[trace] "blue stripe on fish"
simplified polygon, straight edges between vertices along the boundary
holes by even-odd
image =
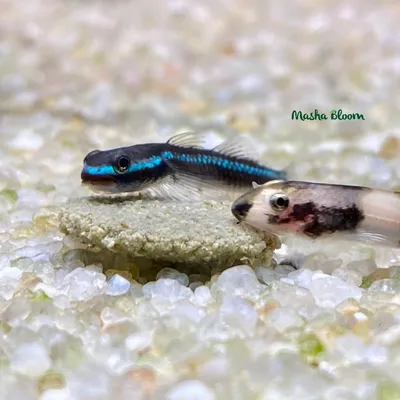
[[[179,154],[168,151],[164,151],[161,155],[135,163],[133,163],[129,166],[128,173],[154,168],[159,166],[163,160],[176,160],[189,163],[194,163],[206,165],[217,165],[222,168],[236,172],[243,172],[260,176],[266,176],[270,177],[273,174],[280,178],[282,174],[267,168],[259,168],[235,161],[230,161],[225,158],[205,155],[199,156],[193,156],[186,154]],[[92,175],[118,175],[111,165],[92,166],[84,165],[84,171]]]
[[[145,169],[149,169],[154,168],[160,165],[162,161],[162,157],[153,157],[153,158],[145,160],[135,163],[131,164],[127,172],[134,172],[139,171]],[[114,170],[113,166],[107,165],[96,166],[92,166],[84,165],[84,171],[92,175],[118,175]]]
[[[249,165],[235,161],[230,161],[224,158],[205,155],[199,156],[192,156],[185,154],[178,154],[167,151],[162,153],[162,158],[168,160],[176,160],[184,162],[201,164],[208,165],[217,165],[223,168],[237,172],[243,172],[256,175],[270,177],[272,173],[281,178],[282,174],[280,171],[274,172],[273,170],[266,168],[259,168]]]

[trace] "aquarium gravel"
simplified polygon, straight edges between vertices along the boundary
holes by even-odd
[[[295,178],[394,189],[400,189],[400,33],[398,1],[332,0],[247,0],[214,1],[174,0],[120,1],[0,0],[0,400],[12,400],[227,400],[394,400],[400,397],[400,250],[355,243],[317,242],[284,239],[281,247],[257,265],[235,259],[219,271],[199,256],[191,270],[178,261],[147,258],[147,266],[107,243],[108,251],[85,235],[84,218],[76,220],[74,235],[66,235],[59,212],[71,206],[84,207],[90,193],[79,184],[83,157],[90,151],[166,139],[183,130],[208,131],[211,144],[244,133],[255,142],[263,162],[279,170],[293,164]],[[90,211],[91,224],[101,224],[125,209],[144,205],[101,205],[101,217]],[[246,236],[236,225],[230,235],[238,253],[245,255]],[[326,113],[327,120],[292,120],[292,111]],[[230,239],[228,229],[199,239],[199,244]],[[332,111],[363,114],[364,119],[347,120],[331,119]],[[168,230],[175,239],[179,233],[172,222],[158,230],[168,247]],[[207,220],[181,234],[206,233],[213,221]],[[162,242],[149,242],[150,254],[162,254]],[[126,215],[128,231],[136,216]],[[203,254],[216,256],[208,244]],[[184,210],[189,221],[197,211]],[[232,223],[232,219],[220,223],[223,228]]]

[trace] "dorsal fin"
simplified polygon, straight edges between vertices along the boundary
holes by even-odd
[[[250,159],[258,162],[259,158],[259,154],[255,146],[251,143],[250,139],[243,136],[238,136],[227,140],[215,147],[213,151],[229,156],[246,159]]]
[[[185,133],[178,134],[171,137],[166,143],[169,144],[183,147],[196,148],[204,148],[206,141],[206,133],[184,132]]]
[[[294,180],[296,176],[296,165],[293,161],[289,163],[284,170],[285,171],[287,176],[287,180]]]

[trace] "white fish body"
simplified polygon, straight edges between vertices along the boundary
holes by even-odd
[[[400,193],[358,186],[340,185],[295,181],[273,181],[262,185],[253,185],[253,189],[238,198],[232,205],[232,212],[237,219],[259,229],[280,235],[293,234],[309,237],[313,239],[322,238],[333,238],[352,239],[364,242],[386,245],[393,247],[400,247]]]

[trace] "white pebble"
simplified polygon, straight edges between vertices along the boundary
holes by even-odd
[[[223,316],[225,322],[230,326],[239,328],[245,335],[253,336],[258,319],[258,315],[256,311],[249,303],[249,302],[239,297],[235,297],[225,296],[222,303],[221,308],[221,313]]]
[[[301,268],[299,270],[289,273],[288,278],[292,279],[295,284],[306,289],[309,289],[312,281],[312,278],[315,272],[308,269]]]
[[[0,271],[6,268],[10,267],[10,259],[6,256],[0,256]]]
[[[334,276],[352,285],[359,286],[361,285],[362,281],[362,274],[355,270],[348,269],[345,267],[341,267],[336,269],[332,272],[332,276]]]
[[[330,308],[335,307],[346,299],[353,298],[359,301],[362,295],[362,290],[356,286],[345,282],[342,280],[336,277],[323,274],[314,275],[310,287],[310,291],[313,295],[315,297],[316,305],[323,307]]]
[[[152,340],[152,334],[147,332],[140,332],[132,334],[125,339],[125,345],[128,350],[133,351],[141,351],[151,346]]]
[[[71,396],[70,392],[68,388],[63,388],[61,389],[49,389],[45,391],[40,395],[39,400],[74,400]]]
[[[22,209],[20,210],[18,210],[10,214],[10,222],[14,224],[15,223],[27,222],[31,222],[33,217],[33,212],[32,210]]]
[[[67,296],[63,295],[58,295],[54,297],[53,302],[54,306],[56,307],[64,310],[70,307],[71,303],[69,298]]]
[[[17,170],[4,163],[0,160],[0,191],[7,188],[8,189],[17,189],[21,186]]]
[[[26,129],[21,131],[9,141],[8,147],[14,150],[29,151],[37,151],[43,146],[44,140],[42,136],[38,134],[31,130]]]
[[[210,290],[207,286],[200,286],[196,288],[194,292],[195,296],[195,301],[198,305],[203,306],[204,306],[211,302],[213,298],[212,297]]]
[[[216,282],[213,284],[212,289],[213,290],[231,295],[235,295],[247,297],[257,297],[260,291],[261,286],[252,268],[243,265],[227,269],[221,273]]]
[[[60,289],[60,292],[66,295],[71,300],[83,301],[104,293],[107,285],[105,275],[94,270],[89,268],[77,268],[67,275],[65,277],[62,285]]]
[[[39,343],[33,342],[35,343],[24,343],[19,346],[12,354],[10,358],[10,368],[19,373],[25,375],[33,377],[38,377],[44,374],[51,366],[51,360],[45,347]]]
[[[39,207],[45,204],[45,195],[37,190],[29,189],[20,189],[18,192],[18,198],[17,205],[22,208],[23,207],[28,208]]]
[[[168,300],[172,302],[192,297],[193,293],[191,289],[187,287],[182,285],[177,281],[173,279],[160,279],[155,282],[146,283],[143,287],[143,293],[152,297],[159,297],[168,298]]]
[[[297,314],[295,310],[288,308],[279,308],[274,310],[267,314],[266,321],[272,327],[281,332],[293,327],[301,327],[304,323],[303,319]]]
[[[400,293],[400,283],[398,280],[388,279],[381,279],[383,280],[379,280],[372,283],[368,290],[370,292],[381,292],[391,294],[396,294]]]
[[[371,344],[366,346],[365,345],[364,356],[364,362],[370,363],[373,364],[380,364],[386,362],[388,358],[388,350],[382,346],[380,346],[376,344]]]
[[[33,290],[34,292],[43,291],[48,297],[53,298],[59,293],[57,289],[53,286],[52,285],[41,282],[37,284]]]
[[[0,297],[1,297],[5,300],[10,300],[13,296],[19,286],[19,281],[9,278],[2,278],[0,281]]]
[[[0,280],[7,278],[11,279],[18,280],[20,279],[22,275],[22,271],[18,268],[12,267],[8,267],[3,269],[0,271]]]
[[[160,270],[156,277],[156,280],[163,279],[172,279],[176,280],[182,285],[187,286],[189,283],[189,278],[187,275],[176,270],[171,268],[165,268],[161,270]]]
[[[171,400],[214,400],[215,396],[213,392],[203,383],[199,381],[195,380],[187,380],[177,384],[168,391],[166,395],[166,399]]]
[[[367,259],[363,260],[359,260],[351,262],[345,266],[347,269],[356,271],[357,272],[363,276],[367,276],[373,272],[377,269],[377,265],[373,259]]]
[[[219,381],[225,378],[229,375],[229,370],[230,368],[229,361],[226,357],[220,356],[216,356],[209,359],[202,364],[198,367],[198,371],[199,377],[208,381]]]
[[[355,363],[359,362],[363,359],[365,346],[361,338],[352,333],[347,333],[338,337],[335,343],[335,348],[341,355],[344,359],[350,362]]]
[[[106,293],[107,294],[111,296],[119,296],[124,294],[128,292],[131,284],[130,284],[129,280],[128,280],[117,274],[115,274],[108,282],[108,287]]]

